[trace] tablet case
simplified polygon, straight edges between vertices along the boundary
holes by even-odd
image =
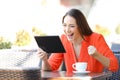
[[[65,53],[65,50],[63,45],[61,41],[59,36],[34,36],[35,39],[38,45],[38,47],[39,47],[45,51],[45,52],[50,53]]]

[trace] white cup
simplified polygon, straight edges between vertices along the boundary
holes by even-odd
[[[87,62],[77,62],[72,65],[73,69],[75,69],[77,71],[86,71],[87,67]]]

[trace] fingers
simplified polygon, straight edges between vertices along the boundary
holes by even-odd
[[[39,48],[37,52],[38,56],[39,57],[44,60],[47,59],[47,53],[40,49]]]
[[[89,55],[93,55],[95,53],[96,49],[94,46],[90,45],[88,48],[88,51]]]
[[[45,52],[40,48],[36,51],[41,52]]]

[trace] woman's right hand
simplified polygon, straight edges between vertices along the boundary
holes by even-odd
[[[48,57],[46,52],[41,49],[38,49],[37,52],[39,58],[40,56],[40,59],[44,60],[42,61],[47,60]]]
[[[47,53],[40,48],[37,50],[37,54],[39,58],[40,56],[40,60],[41,58],[43,62],[42,63],[42,70],[50,70],[51,71],[52,70],[49,64],[47,58],[48,60],[48,55],[47,54],[49,53]]]

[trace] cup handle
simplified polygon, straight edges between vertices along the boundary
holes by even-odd
[[[74,64],[72,64],[73,69],[77,70],[76,69],[76,65]]]

